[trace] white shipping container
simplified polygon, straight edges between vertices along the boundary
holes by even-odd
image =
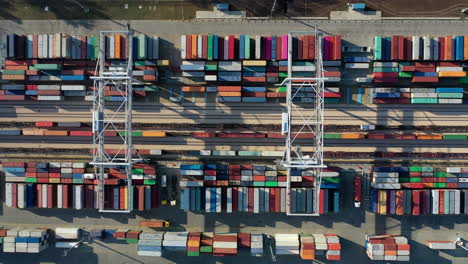
[[[186,45],[187,47],[186,40],[187,39],[186,35],[182,35],[181,38],[181,48],[180,46],[181,52],[181,59],[184,60],[187,58],[187,54]]]
[[[447,167],[446,170],[448,173],[461,173],[461,168],[459,167]]]
[[[438,96],[438,94],[436,93],[412,93],[411,96],[413,98],[437,98]]]
[[[463,71],[463,67],[436,67],[436,71],[439,72],[445,72],[450,71],[457,72],[461,72]]]
[[[255,213],[259,213],[259,202],[260,198],[259,200],[260,193],[259,188],[254,188],[254,197],[253,212]]]
[[[42,57],[44,58],[48,58],[48,36],[47,34],[43,34],[42,37],[43,44],[42,45]]]
[[[61,56],[61,41],[62,37],[60,33],[58,33],[54,35],[55,50],[54,57],[55,58],[60,58]]]
[[[396,62],[374,62],[373,65],[375,67],[394,67],[392,68],[398,67],[398,63]]]
[[[439,214],[439,190],[431,190],[432,194],[432,214]]]
[[[423,39],[423,51],[424,51],[423,55],[423,59],[426,60],[431,60],[431,50],[432,52],[431,45],[431,41],[430,37],[426,36],[424,36]]]
[[[99,201],[100,203],[99,194],[99,187],[98,185],[94,185],[94,198],[95,196],[94,203],[94,209],[99,209]]]
[[[413,36],[412,39],[412,59],[415,60],[420,60],[420,52],[419,54],[420,48],[420,38],[417,36]]]
[[[114,35],[110,35],[109,38],[109,57],[110,59],[114,59],[115,57],[115,37]]]
[[[47,184],[43,184],[42,187],[42,208],[47,208],[48,193]]]
[[[379,177],[388,178],[392,177],[393,178],[397,178],[399,177],[399,173],[397,172],[373,172],[373,177]]]
[[[222,208],[221,206],[221,202],[222,190],[221,188],[216,188],[216,212],[220,213]]]
[[[463,99],[444,98],[439,98],[438,101],[439,104],[461,104],[463,103]]]
[[[229,248],[234,249],[232,248],[237,248],[237,242],[228,242],[218,241],[214,241],[213,244],[213,248]]]
[[[432,40],[433,45],[432,46],[433,59],[434,61],[438,61],[439,59],[439,41],[437,37],[434,37]]]
[[[61,101],[63,100],[63,96],[49,96],[39,95],[38,98],[38,100],[45,101]]]
[[[461,207],[460,194],[461,194],[460,190],[455,190],[453,191],[454,193],[454,214],[460,214],[460,205]]]
[[[55,235],[56,239],[78,239],[79,233],[79,228],[69,227],[59,227],[55,228]]]
[[[227,188],[227,194],[226,192],[227,200],[226,209],[227,213],[232,213],[233,209],[232,206],[233,208],[232,199],[232,188]]]
[[[377,189],[401,189],[401,185],[399,184],[394,184],[396,183],[391,184],[375,183],[371,183],[371,187]]]
[[[48,37],[48,58],[53,58],[53,52],[54,40],[54,36],[53,34],[49,34]]]
[[[203,57],[203,39],[201,35],[195,35],[197,38],[197,58],[198,58],[202,59]]]
[[[73,195],[74,201],[74,208],[78,210],[81,210],[82,208],[83,188],[83,186],[81,185],[78,185],[74,186],[74,197]]]
[[[369,67],[369,63],[345,63],[345,68],[350,69],[368,69]]]
[[[17,202],[18,208],[25,208],[25,198],[26,200],[25,193],[25,185],[23,184],[18,184],[17,187]]]
[[[210,212],[211,210],[211,188],[206,188],[205,193],[205,210],[206,212]]]
[[[426,243],[428,247],[432,249],[443,250],[455,250],[456,248],[456,246],[454,242],[450,241],[427,241]]]
[[[5,183],[5,202],[8,207],[12,207],[13,206],[12,191],[13,187],[12,183]]]
[[[58,241],[55,243],[55,247],[58,248],[74,248],[79,247],[77,246],[81,243],[80,242],[76,242],[62,241]]]
[[[57,208],[63,208],[63,186],[64,185],[61,184],[57,185]]]
[[[38,36],[38,43],[37,47],[38,51],[38,58],[43,58],[43,36],[44,35],[40,34]]]
[[[257,35],[256,34],[255,41],[255,59],[259,60],[260,58],[261,60],[261,36]]]
[[[264,204],[264,212],[269,212],[270,202],[269,204],[270,200],[270,188],[265,188],[264,195],[265,195]]]
[[[229,37],[225,37],[224,40],[224,60],[228,60],[229,58]]]

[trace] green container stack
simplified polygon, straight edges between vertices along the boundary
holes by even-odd
[[[146,51],[147,47],[146,43],[147,43],[146,39],[146,35],[142,34],[141,33],[138,37],[138,59],[146,59]]]
[[[466,135],[443,135],[443,139],[450,140],[467,140],[468,138],[468,136]]]
[[[374,60],[382,60],[382,36],[375,36],[374,41]]]
[[[201,236],[201,232],[190,232],[188,236],[187,247],[187,255],[190,256],[200,256],[200,252]]]
[[[213,35],[208,35],[207,45],[208,47],[208,60],[213,60]]]

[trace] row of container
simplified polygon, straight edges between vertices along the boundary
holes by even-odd
[[[227,213],[236,212],[266,213],[271,212],[286,212],[286,197],[287,193],[285,188],[259,188],[239,187],[199,188],[189,187],[191,188],[181,188],[181,209],[186,211],[227,212]],[[290,208],[292,213],[310,213],[318,211],[322,214],[339,212],[340,202],[339,190],[329,189],[322,189],[319,193],[319,198],[315,197],[315,189],[309,188],[292,188],[290,192]],[[319,208],[316,208],[316,200],[319,199]]]
[[[67,184],[33,184],[11,183],[7,182],[5,185],[5,202],[8,207],[19,208],[71,208],[79,210],[84,208],[91,209],[99,209],[99,191],[97,185]],[[152,185],[141,185],[133,186],[130,190],[125,186],[106,185],[104,188],[104,206],[106,209],[125,210],[137,210],[142,211],[158,207],[158,190],[156,186]],[[133,202],[128,209],[128,202],[129,196],[133,197]]]
[[[385,37],[379,36],[374,37],[374,60],[379,61],[408,61],[412,60],[443,61],[455,61],[468,60],[468,36],[447,36],[443,37],[415,36],[410,37],[398,36]]]
[[[8,253],[39,253],[43,251],[49,247],[49,242],[50,234],[47,228],[31,228],[27,229],[21,228],[13,228],[11,229],[0,229],[0,239],[3,243],[3,252]]]
[[[288,62],[284,60],[276,61],[255,60],[233,61],[197,61],[183,61],[180,67],[182,72],[182,77],[195,81],[218,82],[260,82],[277,83],[284,78],[288,77]],[[316,68],[314,63],[306,61],[293,61],[291,68],[292,72],[291,77],[315,77]],[[341,79],[341,61],[328,61],[324,66],[323,76],[327,78],[324,82],[339,82]]]
[[[460,87],[448,87],[444,88],[374,88],[374,97],[373,102],[377,104],[386,103],[401,103],[424,104],[461,104],[466,102],[468,98],[464,98],[464,88]]]
[[[424,215],[428,214],[449,215],[468,214],[468,190],[372,190],[371,197],[371,206],[372,211],[380,214],[413,215]]]
[[[288,173],[287,169],[281,166],[271,165],[253,165],[247,164],[233,165],[211,164],[182,164],[180,167],[180,173],[182,177],[180,184],[181,187],[225,186],[280,187],[287,187],[287,181]],[[316,175],[314,171],[310,170],[292,170],[289,171],[291,187],[314,187]],[[339,188],[340,185],[339,170],[326,168],[322,172],[321,184],[322,188]]]
[[[341,244],[338,236],[334,234],[309,234],[274,234],[275,242],[275,255],[299,255],[304,260],[313,260],[317,257],[315,256],[324,255],[327,260],[341,260]]]
[[[378,261],[410,261],[411,246],[408,243],[408,239],[402,236],[390,235],[366,235],[366,239],[365,244],[366,252],[368,256],[371,260]]]
[[[231,35],[227,36],[209,35],[181,35],[181,58],[184,60],[198,59],[213,60],[234,60],[238,59],[243,60],[255,59],[260,60],[286,60],[288,56],[289,35],[277,36],[259,36],[241,35],[237,36]],[[316,45],[317,41],[315,35],[303,35],[291,38],[292,50],[292,58],[295,60],[314,60],[316,56]],[[323,38],[321,50],[323,51],[323,60],[341,60],[341,36],[328,36]]]
[[[421,83],[435,83],[441,81],[441,78],[450,78],[449,81],[457,81],[461,83],[466,83],[467,76],[462,64],[458,62],[440,62],[436,63],[432,62],[417,62],[413,63],[409,62],[375,62],[373,68],[372,81],[375,83],[396,83],[402,82]]]
[[[32,183],[36,182],[43,183],[62,183],[93,184],[98,177],[95,173],[94,167],[90,166],[86,163],[74,162],[3,162],[3,171],[7,181],[11,181],[28,182]],[[131,173],[133,181],[142,181],[147,180],[146,184],[155,184],[156,176],[156,168],[152,165],[140,163],[134,163]],[[127,180],[127,174],[124,167],[117,166],[113,168],[105,168],[104,175],[104,184],[118,184],[119,180]],[[52,179],[57,179],[54,181],[49,181]],[[67,179],[70,181],[65,181]]]
[[[46,58],[54,59],[58,58],[95,60],[99,57],[100,41],[100,36],[87,36],[83,35],[79,36],[72,36],[65,33],[58,33],[54,34],[37,34],[21,35],[11,34],[7,35],[2,38],[2,43],[7,49],[7,57],[19,59]],[[133,37],[133,59],[142,59],[157,60],[159,57],[159,37],[155,36],[149,36],[144,34],[140,34]],[[105,35],[105,46],[106,44],[105,55],[106,59],[124,59],[128,57],[129,43],[127,36],[116,34]]]
[[[372,174],[372,187],[376,189],[391,189],[410,188],[414,189],[431,188],[468,188],[468,168],[452,167],[445,168],[421,167],[414,166],[412,167],[374,167]]]

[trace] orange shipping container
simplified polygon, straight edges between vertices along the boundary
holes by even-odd
[[[464,60],[468,60],[468,36],[464,36]]]
[[[189,239],[188,242],[188,247],[199,247],[200,245],[200,240],[195,240]]]
[[[241,96],[241,92],[218,92],[218,96],[233,97],[239,97]]]
[[[205,87],[189,86],[183,86],[183,92],[205,92]]]
[[[423,183],[424,188],[433,188],[434,186],[434,184],[432,183]]]
[[[466,76],[466,72],[460,71],[461,72],[446,71],[444,72],[440,72],[438,73],[439,77],[464,77]]]
[[[408,244],[397,244],[397,249],[400,250],[410,250],[410,245]]]
[[[2,79],[7,80],[25,80],[25,75],[2,75]]]
[[[384,255],[389,256],[395,256],[397,255],[397,251],[395,250],[385,250],[384,253]]]
[[[417,139],[428,140],[442,140],[443,138],[443,136],[441,135],[417,135]]]
[[[115,51],[114,49],[115,53],[114,56],[116,59],[120,59],[121,57],[121,35],[117,34],[115,36]]]
[[[445,60],[453,60],[452,55],[452,37],[450,36],[446,36],[445,39]]]
[[[193,36],[192,34],[192,48],[191,46],[192,52],[192,59],[196,59],[198,57],[197,54],[198,49],[197,48],[197,38],[198,36],[194,34]]]
[[[344,139],[363,139],[365,138],[365,134],[355,133],[343,133],[342,135],[341,133],[341,138]]]
[[[52,130],[46,130],[44,133],[44,135],[55,136],[68,136],[68,131]]]
[[[5,66],[5,70],[28,70],[28,66],[7,66],[9,65]]]
[[[143,137],[166,137],[166,132],[158,131],[143,131],[142,134]]]

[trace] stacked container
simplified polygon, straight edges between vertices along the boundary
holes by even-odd
[[[275,239],[275,243],[276,252],[275,250],[276,255],[286,255],[299,254],[299,249],[300,243],[298,234],[276,234],[274,235]]]
[[[253,234],[253,232],[250,236],[251,242],[250,247],[250,251],[252,256],[263,256],[263,234]]]
[[[311,260],[315,259],[315,247],[314,238],[312,235],[308,234],[302,234],[300,238],[301,242],[300,247],[300,253],[301,259],[306,260]]]
[[[213,253],[213,243],[214,233],[210,232],[203,232],[201,237],[200,246],[200,252],[203,253]]]
[[[16,253],[39,253],[48,248],[49,244],[49,239],[50,235],[47,229],[43,228],[27,229],[18,228],[14,228],[6,231],[6,235],[3,239],[3,252]]]
[[[164,235],[163,246],[165,250],[175,251],[176,250],[186,250],[187,248],[188,232],[166,232]]]
[[[368,256],[371,260],[399,261],[410,261],[410,246],[407,239],[402,236],[384,235],[380,236],[374,235],[366,235],[366,252]]]
[[[70,248],[77,247],[80,243],[80,230],[79,228],[65,227],[59,227],[55,228],[55,247],[58,248]]]
[[[237,233],[217,233],[214,235],[213,244],[213,255],[216,256],[230,256],[237,255],[237,251],[238,241]]]
[[[201,232],[190,232],[188,236],[187,249],[187,255],[190,256],[200,256],[200,252]]]

